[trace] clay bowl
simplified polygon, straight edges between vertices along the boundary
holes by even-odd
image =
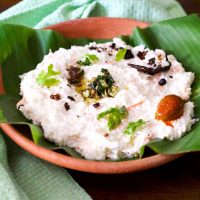
[[[34,144],[32,140],[26,137],[9,124],[1,124],[0,126],[4,131],[12,140],[24,149],[35,156],[39,158],[47,161],[56,165],[67,168],[86,172],[106,174],[127,173],[140,171],[160,166],[169,162],[176,159],[182,155],[156,155],[147,157],[142,159],[125,161],[117,162],[103,162],[87,160],[75,158],[52,151],[39,146]],[[74,20],[61,23],[51,26],[50,26],[45,29],[51,29],[60,33],[67,37],[71,37],[75,38],[86,37],[94,39],[107,39],[115,37],[121,35],[127,35],[132,34],[133,28],[137,26],[143,28],[148,26],[147,23],[134,20],[130,19],[110,18],[91,18]],[[2,93],[2,83],[0,87]]]

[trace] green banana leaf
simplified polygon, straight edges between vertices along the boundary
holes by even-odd
[[[56,150],[61,148],[72,156],[82,158],[79,154],[69,147],[58,147],[44,139],[42,129],[28,121],[16,108],[16,103],[20,100],[19,89],[20,80],[18,76],[35,68],[36,65],[42,60],[44,55],[48,53],[50,48],[53,52],[61,47],[69,48],[73,45],[84,45],[90,42],[92,40],[84,39],[79,39],[77,40],[66,38],[55,32],[48,30],[37,30],[17,25],[4,24],[0,24],[0,42],[1,46],[0,55],[0,61],[5,94],[0,96],[0,123],[6,122],[12,124],[23,124],[28,125],[32,134],[33,141],[37,144],[47,148]],[[200,55],[200,19],[196,14],[184,17],[157,23],[145,29],[135,29],[133,34],[128,37],[123,37],[129,44],[133,45],[143,44],[152,49],[159,48],[164,49],[167,53],[175,55],[178,60],[182,62],[187,71],[194,71],[196,78],[192,88],[192,100],[195,104],[195,113],[196,117],[200,117]],[[162,140],[157,140],[147,145],[150,148],[157,153],[167,154],[171,154],[195,151],[200,151],[200,125],[198,121],[192,128],[192,130],[180,139],[174,141],[170,141],[166,139]]]
[[[5,122],[12,124],[20,124],[28,125],[30,129],[32,136],[34,142],[38,145],[42,146],[46,148],[55,150],[59,149],[63,149],[70,155],[75,157],[82,158],[82,156],[72,149],[68,147],[59,147],[51,143],[44,139],[43,133],[42,129],[38,126],[33,124],[24,117],[16,108],[16,103],[20,100],[19,91],[19,86],[20,82],[19,75],[34,69],[37,64],[43,59],[44,55],[48,53],[50,49],[54,51],[60,48],[60,47],[69,48],[73,45],[85,45],[90,41],[86,39],[75,40],[71,39],[65,40],[67,39],[55,32],[48,30],[36,30],[18,25],[2,24],[0,26],[0,45],[1,43],[0,60],[3,83],[3,87],[5,91],[5,94],[0,96],[0,123]]]

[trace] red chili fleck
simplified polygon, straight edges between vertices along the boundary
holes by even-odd
[[[144,60],[147,53],[147,51],[142,51],[144,52],[138,51],[137,56],[142,60]]]
[[[117,44],[113,43],[110,45],[110,48],[115,49],[116,45]]]
[[[69,104],[66,102],[64,105],[65,109],[68,111],[70,108]]]
[[[100,103],[98,102],[94,104],[93,103],[94,108],[96,108],[100,107]]]
[[[152,59],[149,59],[147,64],[150,65],[156,64],[155,63],[155,58],[150,58]]]
[[[58,94],[52,95],[50,95],[50,98],[54,100],[56,100],[56,101],[61,99],[61,95],[57,93]]]
[[[132,49],[127,49],[126,53],[124,57],[124,59],[127,59],[125,60],[129,59],[134,58],[134,56],[131,50]]]
[[[109,135],[109,133],[105,133],[104,136],[104,137],[108,137]]]

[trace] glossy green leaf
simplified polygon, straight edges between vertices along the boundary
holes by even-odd
[[[59,147],[47,141],[44,137],[42,129],[38,126],[33,124],[24,117],[16,108],[16,103],[20,100],[19,93],[19,86],[20,82],[19,75],[34,69],[39,62],[43,59],[44,55],[48,53],[50,49],[54,51],[62,47],[66,48],[70,48],[72,44],[75,45],[83,45],[88,44],[90,40],[84,39],[75,40],[73,39],[67,39],[55,32],[48,30],[37,30],[17,25],[0,24],[0,41],[1,45],[0,58],[1,69],[2,71],[3,84],[6,94],[0,96],[0,123],[6,122],[12,124],[20,124],[28,125],[31,131],[33,140],[36,144],[50,149],[63,149],[70,155],[78,157],[81,157],[76,151],[68,147]]]

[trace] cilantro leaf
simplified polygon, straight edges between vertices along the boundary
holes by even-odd
[[[85,57],[87,58],[92,62],[96,62],[100,59],[94,54],[86,54]]]
[[[116,57],[116,61],[120,61],[120,60],[124,59],[125,55],[126,55],[127,49],[123,49],[125,48],[121,49],[117,52]]]
[[[89,66],[93,64],[99,60],[99,58],[94,54],[85,54],[84,58],[82,60],[78,61],[77,60],[77,64],[81,65],[82,66]]]
[[[37,83],[40,85],[44,86],[49,87],[57,85],[57,84],[61,81],[53,77],[60,74],[60,72],[58,71],[54,71],[53,68],[53,64],[51,64],[48,66],[48,70],[46,73],[43,69],[40,73],[36,79]]]
[[[99,120],[103,118],[107,118],[107,125],[109,129],[109,130],[113,130],[114,129],[120,125],[122,120],[123,119],[128,116],[128,112],[125,106],[120,107],[122,108],[114,107],[116,108],[111,108],[105,111],[100,113],[99,115],[98,113],[97,119]]]
[[[133,135],[139,127],[143,126],[145,123],[145,121],[141,119],[138,120],[134,122],[129,122],[129,123],[125,130],[124,131],[125,134],[129,135]]]
[[[90,66],[92,64],[88,58],[85,58],[79,61],[77,61],[77,65],[78,64],[82,66]]]

